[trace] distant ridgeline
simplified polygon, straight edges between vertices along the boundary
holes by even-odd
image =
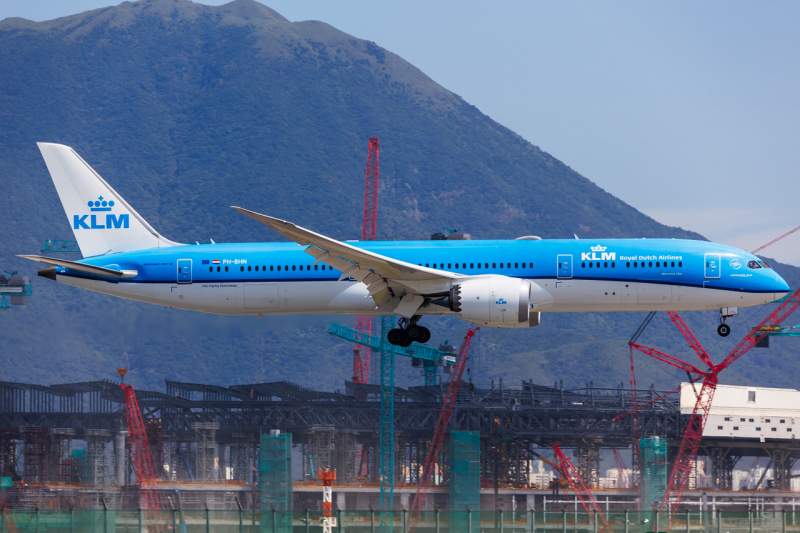
[[[2,266],[33,278],[37,293],[25,310],[3,316],[2,380],[44,383],[110,378],[117,367],[128,367],[132,384],[157,389],[167,378],[186,381],[234,383],[281,379],[314,383],[315,388],[336,387],[351,374],[352,347],[325,335],[328,323],[353,321],[349,317],[257,320],[210,316],[119,301],[36,280],[35,266],[14,256],[38,251],[46,240],[72,240],[71,224],[125,224],[120,219],[67,220],[35,144],[39,141],[69,144],[165,237],[185,243],[273,240],[278,236],[228,208],[233,204],[286,219],[331,236],[359,236],[368,137],[377,135],[381,143],[378,234],[402,237],[429,235],[444,226],[457,227],[477,239],[536,235],[546,238],[655,237],[702,238],[695,233],[659,224],[488,117],[395,54],[317,21],[291,22],[269,8],[249,0],[212,7],[181,0],[156,0],[125,3],[47,22],[7,19],[0,22],[0,175],[5,193],[0,196]],[[602,315],[544,316],[542,326],[528,331],[481,332],[479,380],[541,376],[543,383],[559,379],[578,384],[590,379],[610,385],[628,379],[626,340],[642,319],[638,314]],[[772,366],[763,364],[756,380],[761,385],[787,386],[793,363],[779,358],[780,348],[771,348]],[[643,362],[641,379],[668,384],[679,378]],[[467,325],[449,318],[436,328],[450,339],[462,338]],[[687,318],[701,339],[716,319],[709,313]],[[680,337],[663,325],[662,348],[681,348]],[[398,380],[422,380],[410,367],[401,369]],[[780,265],[775,268],[791,283],[800,274]],[[736,380],[751,379],[743,371]]]

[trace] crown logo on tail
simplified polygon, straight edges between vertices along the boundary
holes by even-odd
[[[87,205],[91,208],[90,210],[94,212],[101,211],[111,211],[111,209],[115,203],[114,201],[107,201],[101,196],[99,196],[97,201],[89,201]]]

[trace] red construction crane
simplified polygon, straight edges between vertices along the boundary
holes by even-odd
[[[626,488],[630,488],[630,476],[624,472],[627,470],[627,469],[623,460],[617,448],[612,446],[612,448],[617,466],[617,489]]]
[[[630,342],[632,347],[646,354],[703,379],[702,385],[682,438],[681,445],[673,466],[664,496],[659,505],[660,512],[676,508],[681,502],[688,484],[718,381],[718,374],[728,367],[755,346],[760,341],[756,333],[766,327],[776,327],[800,306],[800,288],[785,300],[742,339],[732,351],[718,365],[714,365],[710,358],[677,313],[669,312],[670,317],[703,362],[709,366],[708,370],[703,371],[693,365],[649,347]],[[672,525],[668,521],[667,530]]]
[[[799,230],[800,230],[800,226],[797,227],[782,235],[763,245],[755,249],[750,253],[754,254],[762,250],[775,243]]]
[[[132,460],[139,490],[141,508],[145,511],[146,521],[151,532],[164,533],[168,517],[166,512],[163,499],[155,486],[157,476],[153,464],[152,457],[143,422],[133,387],[130,385],[120,384],[125,396],[127,424],[130,440]]]
[[[375,241],[377,236],[378,187],[379,183],[379,141],[377,137],[372,137],[369,141],[368,156],[366,170],[366,177],[364,211],[361,241]],[[353,370],[353,383],[367,384],[369,377],[370,355],[370,348],[366,346],[356,345],[354,349]],[[361,333],[372,334],[372,318],[368,316],[358,316],[357,329]]]
[[[467,332],[458,355],[442,408],[428,452],[422,475],[411,507],[412,515],[412,533],[414,530],[419,512],[424,504],[441,445],[446,434],[467,361],[472,338],[479,328],[473,328]]]
[[[565,455],[560,448],[560,443],[556,442],[552,447],[561,470],[567,482],[589,517],[593,522],[595,515],[598,519],[597,526],[598,530],[602,533],[615,533],[591,491],[586,485],[579,473],[577,469]]]

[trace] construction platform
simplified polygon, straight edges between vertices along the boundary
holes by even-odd
[[[273,431],[291,435],[293,509],[317,508],[322,488],[313,480],[319,468],[329,467],[339,472],[333,496],[340,509],[361,510],[379,507],[378,466],[379,386],[345,383],[344,393],[316,391],[288,382],[220,386],[166,381],[166,392],[136,391],[138,401],[161,480],[157,487],[168,496],[178,490],[186,509],[258,509],[258,460],[261,435]],[[604,449],[631,450],[634,440],[630,414],[634,396],[621,384],[616,388],[544,386],[525,380],[520,387],[506,387],[500,382],[481,387],[467,382],[460,388],[450,430],[479,432],[480,509],[575,509],[574,496],[551,488],[552,472],[541,460],[555,442],[573,450],[573,461],[601,504],[612,510],[632,507],[639,495],[626,489],[621,471],[603,477],[601,467]],[[20,477],[26,484],[9,489],[9,498],[25,509],[57,507],[80,501],[87,507],[135,508],[137,499],[125,425],[124,396],[118,385],[110,380],[49,386],[0,382],[0,477]],[[770,438],[769,429],[765,437],[718,435],[703,438],[696,473],[684,500],[688,509],[742,509],[755,506],[794,509],[793,467],[800,453],[794,438]],[[417,485],[446,391],[446,385],[395,389],[395,508],[407,508]],[[670,450],[677,449],[688,414],[680,396],[650,389],[636,391],[637,403],[651,402],[637,412],[640,436],[661,436]],[[450,473],[445,468],[434,477],[426,508],[446,507]],[[735,467],[745,457],[764,458],[763,467],[745,475]],[[748,484],[776,490],[741,491],[745,476]],[[750,388],[774,403],[776,392]],[[443,446],[438,463],[448,464],[448,447]],[[720,402],[720,410],[734,409],[730,402]],[[768,406],[759,415],[769,418]]]

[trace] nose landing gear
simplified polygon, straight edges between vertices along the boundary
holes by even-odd
[[[431,336],[430,331],[426,328],[417,324],[420,316],[416,315],[409,320],[402,318],[398,322],[399,327],[389,331],[387,338],[390,344],[403,347],[409,347],[414,341],[423,344],[429,341]]]
[[[732,307],[720,309],[720,324],[717,329],[718,334],[722,337],[726,337],[731,333],[731,328],[726,323],[727,318],[733,316],[738,315],[738,308]]]

